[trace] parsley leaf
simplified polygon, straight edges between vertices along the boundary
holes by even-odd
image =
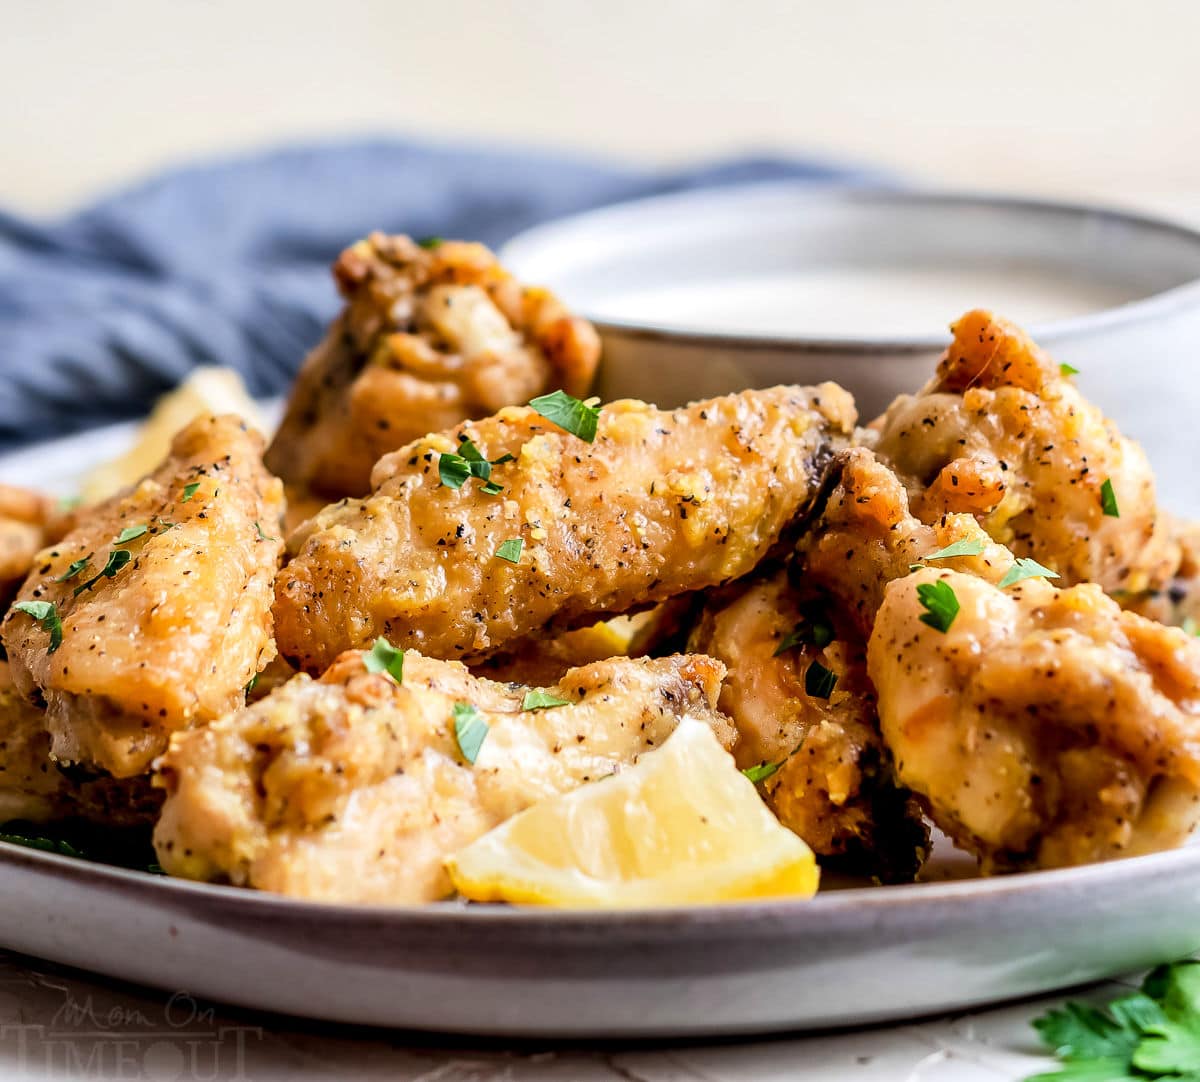
[[[921,558],[925,561],[946,559],[963,556],[977,556],[984,552],[986,544],[982,539],[963,539]]]
[[[404,650],[393,647],[385,638],[381,637],[376,639],[370,651],[363,655],[364,665],[368,672],[377,674],[382,673],[388,674],[399,684],[403,683]]]
[[[472,476],[469,463],[461,456],[448,452],[443,452],[439,457],[439,477],[442,485],[457,490]]]
[[[417,240],[418,247],[428,250],[431,250],[441,245],[444,241],[442,237],[434,235]]]
[[[274,541],[279,539],[276,537],[266,535],[261,526],[260,521],[255,521],[254,525],[259,539],[265,541]]]
[[[518,538],[503,541],[496,550],[494,555],[498,558],[509,562],[515,564],[519,563],[523,549],[523,539]]]
[[[777,657],[797,647],[810,644],[822,649],[834,641],[835,635],[834,628],[823,608],[817,605],[810,605],[801,610],[803,617],[782,640],[772,655]]]
[[[534,689],[526,692],[522,704],[522,710],[529,711],[571,705],[569,700],[562,699],[540,689]]]
[[[114,578],[117,573],[132,561],[132,555],[127,549],[112,549],[109,554],[105,566],[101,572],[86,582],[76,587],[73,592],[73,596],[77,597],[83,593],[89,591],[103,578]]]
[[[838,681],[838,676],[819,662],[814,660],[807,669],[805,676],[805,690],[810,697],[827,700],[829,699]]]
[[[60,583],[65,582],[79,575],[88,565],[91,558],[90,554],[70,564],[66,572],[62,575],[53,581]]]
[[[122,546],[145,535],[148,531],[148,526],[144,524],[137,524],[124,528],[121,532],[111,543],[115,546]]]
[[[459,453],[444,452],[439,455],[439,477],[442,484],[456,490],[460,489],[472,476],[482,481],[481,492],[495,496],[504,490],[501,486],[490,480],[492,467],[514,461],[514,456],[507,453],[489,462],[469,438],[459,434]]]
[[[189,502],[194,496],[201,486],[201,482],[192,482],[184,486],[181,502]]]
[[[54,604],[43,601],[23,601],[12,605],[13,610],[27,614],[37,621],[42,629],[49,633],[50,639],[47,654],[54,654],[62,644],[62,626],[60,617]]]
[[[940,632],[945,633],[952,625],[960,609],[960,605],[952,587],[944,579],[931,583],[923,583],[917,586],[918,600],[927,611],[919,617],[920,621]]]
[[[997,585],[1002,589],[1027,579],[1034,578],[1056,579],[1060,577],[1057,573],[1045,567],[1032,558],[1023,558],[1017,557],[1014,564]]]
[[[560,389],[551,393],[535,398],[528,404],[542,417],[568,432],[589,443],[594,441],[597,433],[600,411],[598,407],[570,396]]]
[[[244,687],[244,693],[247,695],[251,694],[255,689],[260,679],[260,673],[255,673]]]
[[[70,857],[83,858],[84,854],[65,840],[29,835],[5,833],[0,833],[0,841],[22,846],[28,848],[57,854]]]
[[[741,770],[742,774],[753,783],[757,784],[770,778],[783,766],[783,760],[772,763],[763,762]]]
[[[1120,518],[1120,512],[1111,479],[1106,479],[1103,483],[1101,489],[1101,503],[1103,514],[1108,517]]]
[[[1147,977],[1143,991],[1157,992],[1156,997],[1161,1004],[1163,1017],[1143,1022],[1141,1026],[1143,1038],[1132,1058],[1133,1065],[1144,1071],[1168,1074],[1196,1071],[1200,1063],[1200,962],[1184,962],[1168,967],[1161,967]]]
[[[1080,370],[1066,362],[1059,364],[1060,372],[1063,376],[1072,376],[1078,374]]]
[[[452,710],[456,739],[463,757],[471,764],[475,763],[488,733],[489,726],[473,705],[463,702],[455,702]]]

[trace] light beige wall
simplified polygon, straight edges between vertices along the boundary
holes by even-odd
[[[346,0],[320,4],[299,0],[114,0],[110,3],[0,0],[0,204],[48,211],[170,160],[307,136],[390,129],[558,144],[637,159],[671,161],[755,147],[848,156],[950,183],[1117,196],[1200,193],[1200,3],[1190,0],[974,3],[969,0],[804,0],[797,2],[694,0],[569,0],[511,3],[494,0]]]

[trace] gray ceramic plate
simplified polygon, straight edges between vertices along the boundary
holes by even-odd
[[[249,1007],[343,1022],[509,1036],[601,1037],[730,1034],[868,1023],[963,1008],[1077,984],[1183,956],[1200,948],[1200,847],[1080,869],[992,879],[832,891],[807,902],[612,913],[562,912],[440,905],[417,908],[344,907],[306,903],[248,891],[188,883],[88,863],[0,843],[0,946],[103,974]],[[35,483],[69,495],[81,464],[102,461],[125,449],[131,430],[124,426],[51,443],[0,460],[0,481]],[[936,859],[940,874],[962,874],[945,848]]]

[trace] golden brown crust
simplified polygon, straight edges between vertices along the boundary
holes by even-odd
[[[600,354],[599,336],[588,322],[571,315],[548,290],[520,286],[483,245],[449,240],[424,247],[407,237],[375,233],[344,251],[332,270],[346,305],[323,341],[305,362],[292,392],[285,418],[266,456],[269,467],[292,486],[310,489],[329,500],[368,493],[372,466],[380,457],[431,431],[441,430],[558,388],[581,397],[590,385]]]
[[[243,702],[243,688],[274,654],[270,605],[282,544],[279,537],[283,505],[281,486],[261,465],[261,438],[236,417],[206,417],[192,423],[175,437],[169,458],[137,487],[90,510],[62,541],[39,555],[39,565],[20,591],[20,601],[52,603],[61,622],[61,646],[52,652],[50,634],[29,614],[12,610],[2,625],[16,684],[24,695],[45,701],[55,757],[126,777],[144,772],[172,731],[222,714]],[[115,552],[128,552],[129,562],[109,576],[101,574]],[[144,531],[121,545],[115,541],[127,527]]]

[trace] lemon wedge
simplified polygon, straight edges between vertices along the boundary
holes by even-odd
[[[813,853],[801,839],[778,823],[706,724],[686,718],[661,748],[646,754],[630,769],[528,808],[449,858],[446,865],[456,889],[467,899],[575,907],[615,908],[813,896],[820,876]]]

